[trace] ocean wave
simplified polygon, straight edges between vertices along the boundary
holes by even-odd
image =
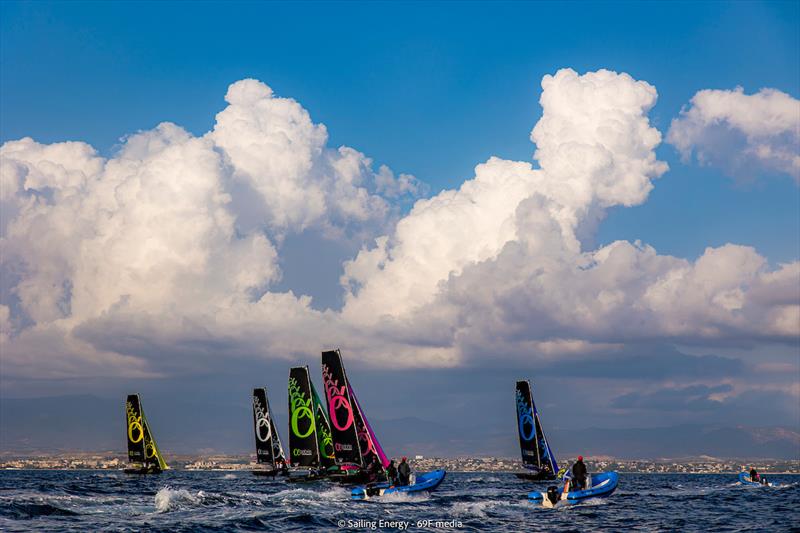
[[[202,505],[205,495],[203,491],[198,491],[195,495],[185,489],[173,489],[166,485],[158,491],[155,496],[155,504],[156,512],[162,513],[182,508],[191,507]]]
[[[469,478],[464,481],[475,483],[495,483],[503,481],[499,477],[490,475],[488,476],[478,476]]]
[[[384,503],[415,503],[428,501],[431,498],[430,493],[425,492],[421,493],[397,492],[392,492],[384,495],[378,498],[371,499],[370,501],[376,501]]]
[[[453,516],[459,517],[466,516],[482,518],[487,517],[486,511],[490,509],[496,505],[496,502],[490,501],[485,501],[481,502],[457,502],[452,505],[450,510]]]
[[[79,516],[79,513],[46,503],[11,502],[5,503],[0,507],[0,516],[17,520],[25,520],[48,516]]]
[[[271,498],[275,498],[287,500],[342,500],[349,499],[350,492],[345,487],[335,487],[321,491],[303,488],[297,488],[282,490],[270,495]]]

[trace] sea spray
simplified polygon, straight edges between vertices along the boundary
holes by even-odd
[[[155,504],[156,512],[162,513],[189,505],[189,506],[201,505],[204,495],[203,491],[199,491],[195,494],[190,493],[187,489],[173,489],[169,486],[165,486],[158,491],[155,496]]]

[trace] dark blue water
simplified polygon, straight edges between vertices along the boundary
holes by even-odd
[[[635,531],[792,531],[800,531],[800,478],[796,476],[768,476],[783,487],[745,487],[737,484],[735,475],[649,475],[621,474],[619,489],[609,498],[552,510],[537,508],[527,502],[526,493],[537,485],[515,479],[511,474],[481,473],[452,473],[433,494],[415,497],[397,496],[363,502],[350,501],[348,489],[324,482],[299,485],[257,478],[248,473],[170,471],[158,476],[128,476],[114,471],[0,471],[0,530],[5,531],[247,531],[280,530],[370,531],[377,521],[408,521],[412,531],[595,531],[601,529]],[[340,520],[354,527],[338,527]]]

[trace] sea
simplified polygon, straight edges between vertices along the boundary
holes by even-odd
[[[724,532],[747,531],[800,531],[800,477],[788,475],[767,476],[780,487],[739,486],[735,475],[665,474],[621,474],[618,490],[607,499],[590,500],[578,505],[544,509],[527,502],[526,494],[536,488],[546,490],[547,483],[536,484],[517,479],[510,473],[451,473],[433,494],[390,496],[364,501],[350,501],[350,489],[327,482],[293,483],[253,476],[250,472],[198,471],[168,471],[156,476],[132,476],[113,471],[0,470],[0,532],[108,532],[305,531],[527,531],[585,532],[590,531],[699,531]]]

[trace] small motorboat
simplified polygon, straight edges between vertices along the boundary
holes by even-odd
[[[544,507],[549,508],[555,507],[558,503],[570,505],[578,503],[591,498],[601,498],[610,496],[618,486],[618,472],[608,472],[593,475],[587,477],[587,488],[583,490],[568,491],[569,481],[565,482],[564,489],[560,490],[555,486],[548,487],[546,492],[533,491],[528,494],[529,501],[540,504]]]
[[[395,486],[387,482],[371,484],[354,488],[351,493],[352,500],[363,500],[395,493],[408,493],[429,492],[434,490],[441,484],[444,479],[446,474],[445,470],[441,469],[418,475],[412,484],[401,486]]]
[[[741,484],[751,486],[764,486],[773,487],[778,485],[765,480],[762,480],[765,482],[754,481],[753,482],[748,472],[742,472],[738,475],[738,479]]]

